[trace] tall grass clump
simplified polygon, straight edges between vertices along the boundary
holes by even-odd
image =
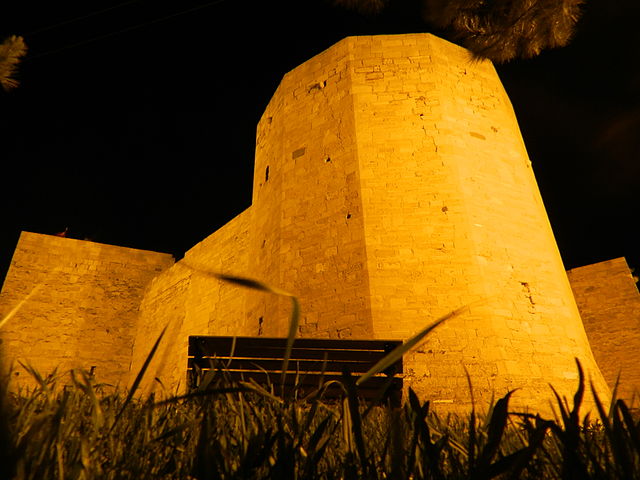
[[[380,479],[395,478],[430,479],[640,479],[640,423],[621,399],[613,402],[608,412],[601,404],[596,422],[577,415],[581,400],[569,406],[563,399],[557,405],[561,413],[557,420],[509,411],[510,393],[497,400],[486,415],[475,414],[439,416],[410,389],[402,409],[361,404],[353,395],[353,379],[344,378],[345,395],[342,401],[324,400],[321,393],[308,399],[282,398],[259,384],[230,381],[221,369],[205,390],[160,400],[132,398],[105,388],[89,372],[73,371],[71,385],[60,385],[60,376],[45,376],[35,389],[5,395],[2,420],[2,479],[264,479],[269,478],[330,479]]]
[[[409,388],[403,407],[360,403],[356,387],[367,379],[355,379],[346,371],[339,383],[344,393],[341,399],[324,399],[325,384],[310,396],[282,395],[278,385],[260,385],[252,381],[233,381],[221,365],[215,365],[190,393],[166,398],[140,397],[135,394],[166,330],[162,331],[129,391],[119,391],[102,384],[89,372],[74,369],[65,382],[55,372],[47,377],[24,365],[37,384],[36,388],[15,391],[8,388],[8,377],[0,381],[0,478],[18,480],[79,479],[179,479],[190,480],[231,479],[409,479],[420,480],[469,479],[580,480],[601,479],[628,480],[640,478],[640,421],[623,400],[615,400],[606,409],[593,390],[597,412],[594,418],[579,415],[587,387],[581,367],[578,362],[579,381],[571,403],[555,392],[557,419],[513,412],[509,407],[512,391],[493,403],[486,415],[477,414],[440,416],[433,412],[429,400],[422,400]],[[432,323],[376,365],[365,377],[392,364],[440,324],[462,312],[458,310]],[[286,295],[253,281],[231,278],[234,283]],[[297,325],[298,305],[293,296],[292,325]],[[287,345],[292,346],[296,328],[291,328]]]
[[[210,380],[207,389],[161,400],[137,398],[105,387],[86,371],[72,371],[70,384],[62,385],[58,374],[45,377],[30,369],[38,384],[34,389],[9,393],[3,384],[0,474],[6,479],[252,479],[275,478],[325,479],[394,478],[433,479],[640,479],[640,422],[621,399],[613,402],[608,410],[597,399],[597,420],[578,416],[585,389],[583,375],[571,405],[557,397],[559,418],[551,419],[509,411],[510,393],[495,401],[487,415],[439,416],[410,389],[402,409],[362,405],[355,395],[355,382],[347,375],[342,379],[345,393],[342,401],[324,400],[321,390],[308,399],[281,398],[271,389],[249,382],[233,382],[219,369]]]
[[[187,426],[195,421],[195,411],[187,405],[155,405],[153,399],[126,401],[126,397],[119,392],[105,393],[102,387],[88,371],[71,372],[72,385],[59,385],[60,377],[55,375],[44,378],[32,371],[38,381],[38,387],[7,396],[3,412],[6,421],[8,444],[5,452],[4,467],[8,478],[23,479],[164,478],[186,478],[187,472],[182,470],[189,455],[190,432],[186,431]]]

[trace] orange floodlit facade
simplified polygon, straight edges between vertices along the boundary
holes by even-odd
[[[552,383],[561,395],[571,396],[577,385],[576,357],[604,400],[610,393],[594,357],[544,208],[511,104],[490,61],[474,61],[468,51],[429,34],[348,37],[285,75],[258,125],[252,206],[190,250],[176,263],[169,255],[23,232],[0,298],[0,313],[6,313],[39,284],[44,285],[2,329],[4,353],[8,358],[27,360],[42,370],[94,367],[102,380],[127,385],[132,381],[164,326],[168,330],[147,376],[145,389],[157,388],[156,377],[170,393],[184,388],[188,335],[231,335],[286,336],[291,303],[285,298],[251,291],[221,283],[206,272],[223,272],[257,279],[295,294],[302,306],[300,337],[407,339],[436,318],[467,305],[465,312],[445,323],[405,359],[405,383],[443,410],[464,410],[471,406],[466,371],[473,384],[475,400],[482,404],[515,388],[513,408],[548,409]]]

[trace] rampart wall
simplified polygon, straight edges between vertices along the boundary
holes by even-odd
[[[236,274],[246,272],[248,267],[247,238],[251,217],[251,207],[187,252],[184,258],[163,272],[151,281],[139,305],[139,317],[131,365],[130,383],[134,380],[162,330],[166,327],[166,333],[150,366],[143,387],[148,391],[156,387],[155,377],[159,379],[171,393],[184,388],[188,340],[188,335],[255,335],[258,327],[245,325],[245,290],[236,286],[221,282],[212,276],[210,272]]]
[[[138,308],[147,284],[162,271],[174,264],[171,255],[28,232],[22,232],[0,295],[0,319],[37,288],[31,297],[1,329],[2,351],[6,359],[14,362],[16,382],[26,386],[34,385],[32,379],[16,361],[26,362],[45,375],[57,368],[61,373],[74,368],[93,369],[102,382],[126,387],[138,318]]]
[[[640,364],[637,359],[640,348],[640,294],[632,274],[624,258],[618,258],[569,270],[568,275],[595,358],[610,388],[614,388],[620,374],[617,396],[629,402],[635,399],[634,406],[640,406]]]

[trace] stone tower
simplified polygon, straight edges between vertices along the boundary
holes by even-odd
[[[156,388],[158,378],[170,393],[185,386],[188,335],[287,335],[290,304],[287,299],[239,289],[206,274],[210,270],[251,277],[296,294],[302,306],[300,337],[407,339],[441,316],[468,305],[467,312],[444,323],[405,360],[405,383],[443,410],[467,410],[470,404],[467,371],[478,405],[517,387],[512,407],[548,410],[551,382],[561,395],[572,397],[578,383],[574,357],[579,359],[605,402],[609,392],[593,357],[510,103],[491,63],[472,59],[468,51],[428,34],[347,38],[286,74],[258,124],[253,200],[252,206],[188,251],[178,263],[166,255],[28,233],[22,235],[0,297],[0,319],[38,286],[42,287],[2,331],[3,350],[10,359],[27,360],[40,367],[90,368],[113,384],[131,385],[163,327],[167,333],[145,375],[144,389]],[[18,371],[17,382],[28,376]]]
[[[303,307],[301,336],[406,339],[438,317],[468,304],[469,312],[446,323],[407,360],[408,382],[426,398],[451,407],[469,405],[468,370],[477,400],[518,387],[513,403],[525,407],[550,399],[549,382],[564,395],[571,396],[578,382],[574,357],[580,360],[604,398],[609,394],[592,355],[511,105],[491,62],[473,60],[468,51],[429,34],[347,38],[286,74],[258,125],[249,256],[251,275],[298,294]],[[250,295],[247,300],[248,321],[264,335],[286,335],[288,301],[271,297]]]

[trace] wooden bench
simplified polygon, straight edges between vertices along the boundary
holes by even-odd
[[[197,388],[205,372],[219,368],[235,381],[252,379],[267,388],[271,385],[275,394],[280,393],[283,363],[287,338],[212,336],[189,336],[188,383],[191,388]],[[341,381],[343,372],[348,371],[355,379],[366,372],[389,352],[403,342],[395,340],[295,339],[284,383],[285,395],[295,391],[299,399],[316,391],[319,385],[334,380]],[[380,374],[365,381],[356,389],[359,397],[368,401],[379,399],[384,388],[389,386],[382,400],[395,406],[400,406],[402,391],[402,361],[400,360]],[[326,389],[323,398],[340,398],[344,390],[335,384]]]

